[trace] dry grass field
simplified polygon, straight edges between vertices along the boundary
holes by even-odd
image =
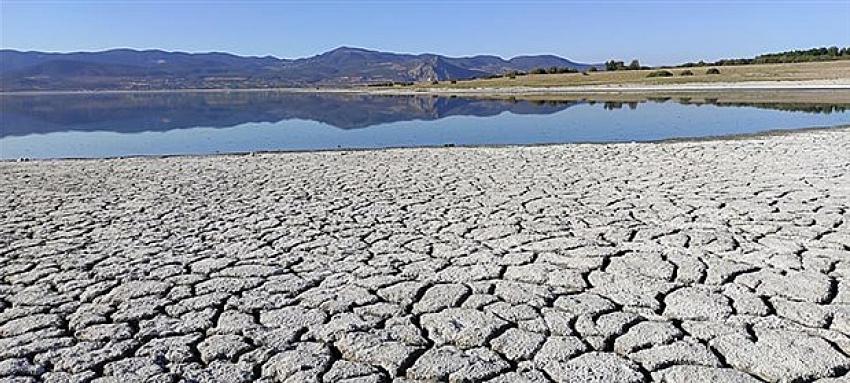
[[[412,86],[418,88],[492,88],[526,86],[531,87],[546,87],[600,85],[631,84],[661,85],[670,84],[728,82],[761,81],[797,81],[850,79],[850,60],[824,62],[727,66],[715,67],[720,70],[720,74],[712,75],[705,74],[709,67],[681,68],[667,69],[673,73],[674,77],[647,77],[653,70],[588,72],[586,76],[580,73],[560,74],[547,74],[518,76],[512,79],[507,77],[491,79],[482,79],[458,81],[454,85],[444,80],[436,85],[428,83],[419,84]],[[682,77],[681,73],[689,69],[694,75]]]

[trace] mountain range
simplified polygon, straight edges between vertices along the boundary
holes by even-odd
[[[467,57],[450,57],[434,54],[402,54],[347,47],[341,47],[315,56],[297,59],[282,59],[270,56],[260,57],[239,56],[227,53],[191,53],[148,50],[117,49],[98,52],[51,53],[31,51],[0,50],[0,91],[79,90],[130,90],[208,88],[260,88],[328,86],[348,86],[381,83],[456,80],[492,76],[514,71],[527,72],[537,68],[553,67],[586,70],[592,67],[604,68],[604,64],[581,64],[553,55],[518,56],[507,60],[496,56],[482,55]]]

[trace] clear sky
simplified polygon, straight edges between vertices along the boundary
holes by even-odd
[[[693,60],[743,57],[765,52],[830,45],[850,46],[850,0],[812,1],[654,0],[622,1],[375,1],[175,0],[99,0],[0,0],[0,47],[23,50],[63,51],[98,50],[121,47],[150,48],[196,52],[223,51],[244,55],[271,55],[284,58],[311,56],[342,45],[409,53],[430,52],[451,55],[493,54],[503,56],[551,53],[582,62],[599,62],[613,58],[625,60],[636,58],[649,65],[670,64]]]

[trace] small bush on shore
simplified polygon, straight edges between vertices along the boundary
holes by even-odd
[[[680,76],[693,76],[694,74],[693,72],[689,70],[685,70],[680,73]]]
[[[706,74],[711,75],[716,75],[720,74],[720,70],[716,68],[709,68],[706,72]]]
[[[675,75],[671,72],[667,70],[658,70],[656,71],[651,72],[646,76],[651,78],[656,77],[671,77]]]

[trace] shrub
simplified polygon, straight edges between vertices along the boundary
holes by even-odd
[[[693,76],[694,74],[693,72],[689,70],[685,70],[680,73],[681,76]]]
[[[450,82],[451,84],[455,84],[458,82],[455,80],[451,80]]]
[[[440,83],[438,82],[440,81],[434,80],[430,83],[433,85],[436,85]]]
[[[596,67],[592,67],[588,70],[591,72],[596,72],[599,70]]]
[[[646,76],[651,78],[654,77],[671,77],[675,75],[671,72],[667,70],[658,70],[650,73]]]
[[[561,73],[559,74],[568,73],[577,73],[578,71],[577,69],[573,69],[568,67],[558,67],[560,68],[556,68],[556,73]]]
[[[720,70],[716,68],[709,68],[706,72],[706,74],[711,75],[716,75],[720,74]]]
[[[367,84],[367,87],[390,87],[394,86],[394,83],[392,82],[378,82],[380,83],[375,83]],[[319,89],[318,87],[315,89]]]

